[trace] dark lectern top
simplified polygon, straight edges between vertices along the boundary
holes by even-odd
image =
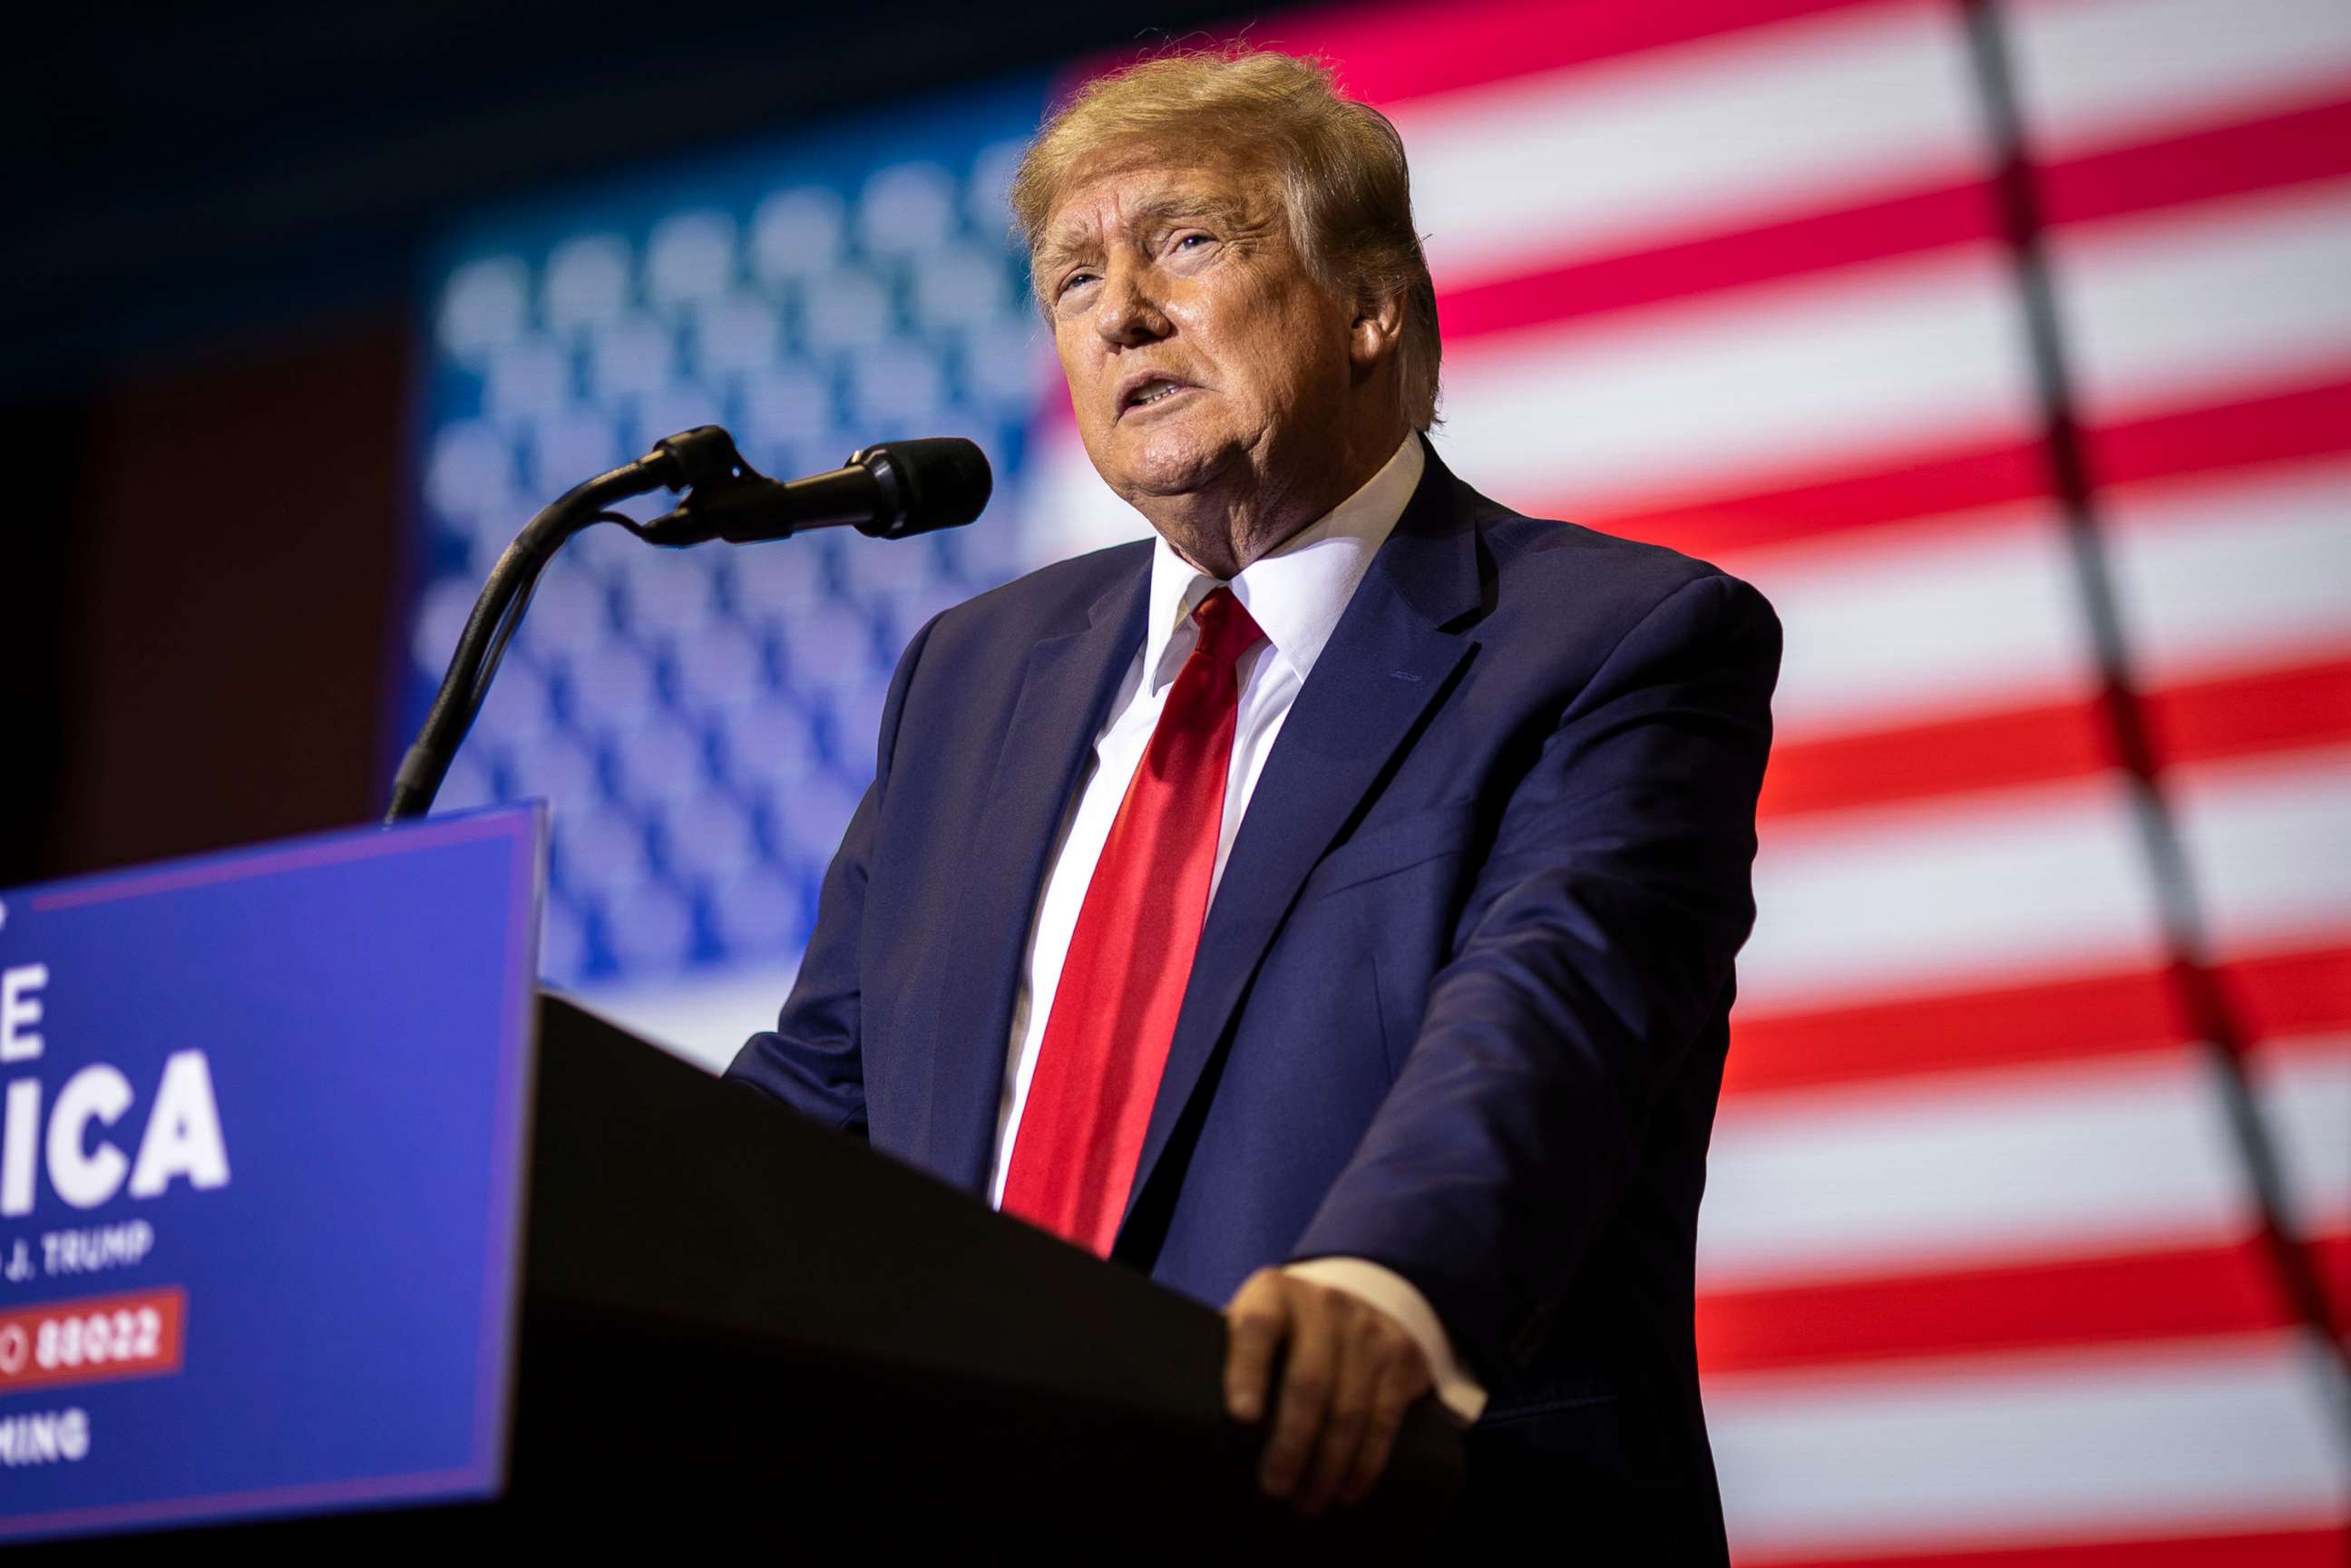
[[[582,1520],[616,1511],[656,1533],[687,1503],[696,1532],[755,1537],[774,1547],[922,1550],[952,1561],[988,1555],[1220,1562],[1297,1551],[1392,1560],[1417,1555],[1459,1479],[1462,1447],[1432,1400],[1406,1426],[1388,1483],[1361,1508],[1303,1526],[1254,1490],[1258,1433],[1230,1422],[1220,1401],[1224,1329],[1217,1313],[1031,1228],[735,1084],[722,1083],[553,998],[543,1001],[513,1501]]]

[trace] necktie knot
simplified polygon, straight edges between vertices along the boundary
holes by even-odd
[[[1191,614],[1198,632],[1198,649],[1220,663],[1231,664],[1265,637],[1263,632],[1228,589],[1220,586],[1206,597]]]

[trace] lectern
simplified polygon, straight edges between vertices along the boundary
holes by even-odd
[[[1364,1504],[1303,1524],[1254,1490],[1257,1437],[1221,1411],[1222,1326],[1215,1312],[1038,1231],[529,986],[541,824],[527,809],[485,813],[0,895],[0,1532],[72,1558],[160,1548],[155,1532],[201,1530],[206,1549],[556,1548],[660,1557],[738,1548],[787,1558],[1196,1562],[1335,1554],[1403,1562],[1423,1553],[1460,1481],[1460,1441],[1429,1401],[1405,1430],[1387,1482]]]

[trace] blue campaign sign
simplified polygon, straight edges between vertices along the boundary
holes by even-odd
[[[533,806],[312,839],[0,894],[0,1539],[494,1493],[503,1480],[544,819]]]

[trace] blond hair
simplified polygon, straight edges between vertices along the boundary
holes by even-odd
[[[1402,298],[1405,318],[1397,350],[1398,382],[1405,418],[1424,433],[1437,422],[1440,345],[1433,283],[1412,218],[1408,171],[1401,138],[1385,115],[1340,94],[1332,70],[1323,60],[1237,46],[1155,57],[1089,81],[1044,123],[1021,161],[1009,193],[1018,231],[1034,258],[1046,222],[1079,166],[1110,151],[1211,148],[1269,171],[1280,187],[1292,240],[1318,282],[1363,303]]]

